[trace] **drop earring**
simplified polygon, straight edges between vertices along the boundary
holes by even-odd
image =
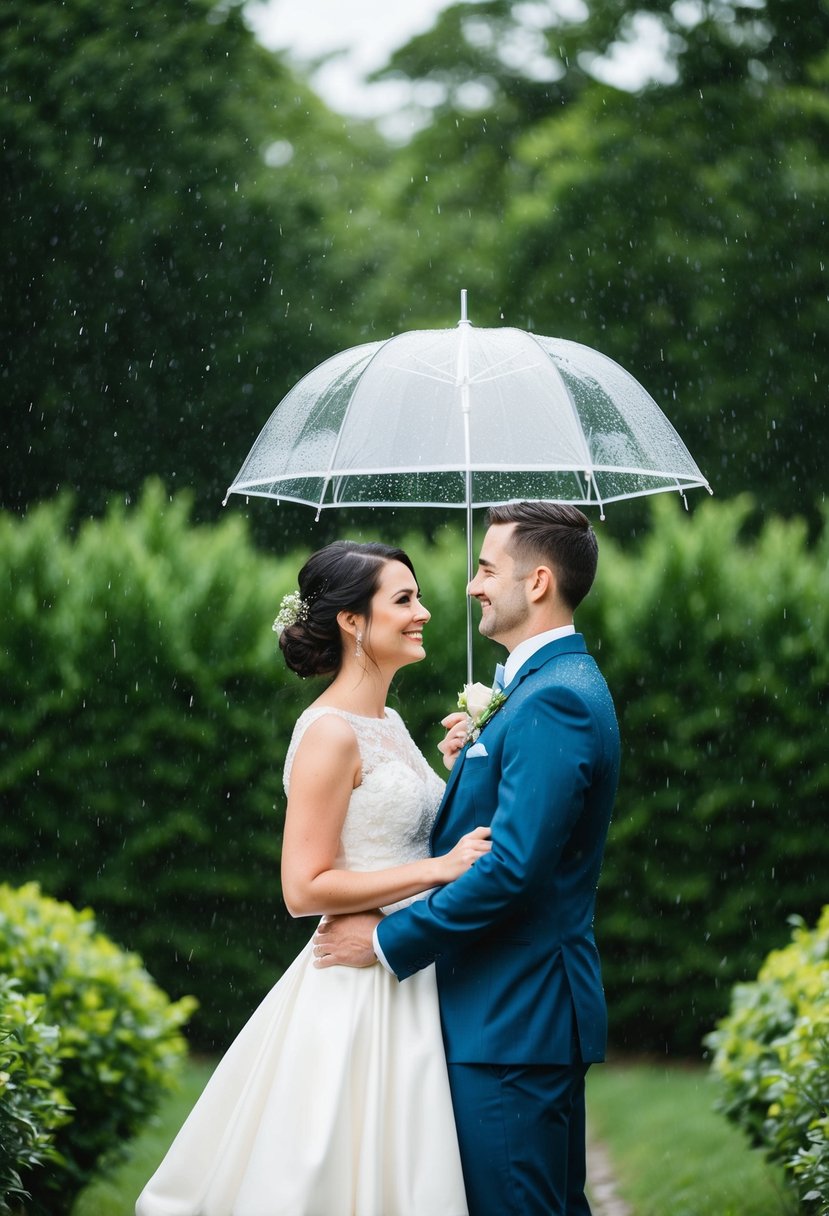
[[[363,635],[361,631],[357,631],[356,637],[355,658],[359,660],[363,658],[363,650],[362,645]]]

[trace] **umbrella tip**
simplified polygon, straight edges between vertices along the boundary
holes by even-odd
[[[461,289],[460,295],[461,299],[460,303],[461,309],[460,323],[468,323],[467,306],[467,289]]]

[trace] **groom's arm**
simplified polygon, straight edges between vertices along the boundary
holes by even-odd
[[[509,726],[502,754],[502,768],[493,805],[492,849],[461,877],[411,905],[375,921],[378,942],[390,968],[401,980],[433,962],[443,951],[459,947],[489,930],[553,872],[584,803],[584,795],[592,780],[598,747],[593,719],[583,700],[568,689],[556,687],[541,690],[526,702]],[[354,964],[356,935],[343,921],[329,924],[323,965]],[[376,957],[366,934],[360,931],[361,949]]]

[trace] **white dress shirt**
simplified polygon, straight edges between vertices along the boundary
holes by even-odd
[[[571,623],[532,636],[523,640],[511,651],[504,666],[504,688],[507,688],[518,671],[535,652],[552,641],[575,633],[575,626]]]

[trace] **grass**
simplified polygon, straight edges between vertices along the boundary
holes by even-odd
[[[172,1094],[168,1095],[154,1120],[130,1145],[129,1157],[114,1170],[86,1188],[75,1203],[71,1216],[134,1216],[135,1202],[141,1190],[156,1168],[213,1071],[216,1062],[190,1059],[182,1072],[180,1084]]]
[[[758,1151],[752,1150],[743,1134],[712,1108],[717,1094],[714,1083],[704,1067],[612,1062],[590,1069],[587,1086],[588,1116],[592,1134],[603,1142],[616,1175],[618,1194],[629,1204],[635,1216],[782,1216],[798,1209],[784,1188],[782,1171],[769,1166]]]
[[[652,1064],[613,1062],[592,1068],[588,1075],[588,1108],[591,1132],[604,1143],[617,1177],[619,1194],[630,1206],[634,1216],[786,1216],[797,1209],[785,1197],[781,1172],[767,1167],[759,1153],[751,1150],[742,1134],[712,1109],[716,1091],[705,1069]],[[72,1216],[133,1216],[136,1197],[157,1165],[211,1073],[214,1063],[191,1059],[185,1069],[179,1089],[167,1098],[153,1123],[131,1144],[129,1157],[115,1171],[88,1187],[77,1201]]]

